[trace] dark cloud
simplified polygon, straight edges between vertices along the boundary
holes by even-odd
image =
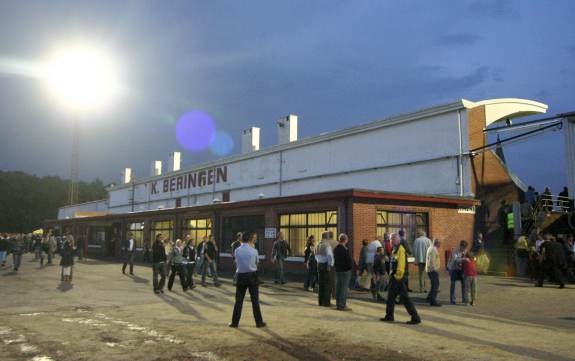
[[[89,180],[99,176],[106,181],[116,181],[123,167],[132,165],[138,177],[147,175],[150,161],[156,159],[166,160],[170,151],[181,150],[175,138],[175,122],[185,112],[195,109],[206,111],[214,118],[219,129],[231,134],[235,143],[234,153],[239,153],[240,130],[252,125],[262,127],[262,148],[276,143],[275,119],[289,113],[300,115],[300,137],[306,137],[463,98],[474,100],[511,96],[547,100],[553,113],[572,110],[573,78],[573,43],[564,40],[573,27],[569,19],[563,15],[575,11],[575,2],[558,0],[552,7],[545,3],[500,1],[457,2],[449,5],[433,2],[345,2],[296,0],[278,3],[261,0],[233,3],[173,1],[157,2],[101,0],[77,2],[53,0],[47,8],[44,0],[31,0],[23,2],[0,2],[0,59],[36,59],[48,46],[77,31],[109,40],[125,61],[129,95],[107,114],[86,116],[82,125],[81,150],[81,178]],[[24,170],[31,173],[67,175],[70,155],[70,116],[58,112],[37,83],[12,76],[0,76],[0,168]],[[184,166],[190,166],[217,157],[208,152],[192,153],[183,151]],[[543,183],[545,171],[533,166],[520,168],[519,176],[533,177],[532,183]],[[550,154],[563,154],[560,143],[545,140],[532,149],[548,149]],[[517,19],[511,26],[504,20]],[[517,144],[518,154],[526,150]]]
[[[467,33],[463,33],[459,34],[455,34],[443,36],[440,40],[440,45],[453,46],[469,46],[474,45],[480,41],[482,37],[478,35]]]

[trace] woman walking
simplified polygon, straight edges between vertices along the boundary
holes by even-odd
[[[74,262],[74,257],[73,259],[74,251],[69,241],[66,241],[62,250],[60,263],[62,276],[62,281],[66,283],[71,283],[72,279],[72,269]]]
[[[181,285],[184,292],[186,292],[188,288],[187,276],[186,275],[186,270],[183,264],[183,253],[182,240],[178,239],[176,243],[171,252],[172,256],[171,271],[170,276],[168,282],[168,290],[171,291],[177,273],[179,276]]]
[[[306,245],[305,251],[304,253],[305,259],[304,259],[307,271],[306,277],[304,283],[304,288],[308,291],[313,292],[315,288],[317,281],[317,262],[315,256],[315,238],[312,234],[308,239]]]

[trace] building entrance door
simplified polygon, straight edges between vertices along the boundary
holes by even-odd
[[[112,257],[117,255],[115,250],[119,247],[121,240],[121,225],[118,223],[114,223],[110,229],[109,237],[106,237],[105,256]]]
[[[258,234],[256,246],[260,254],[263,254],[264,248],[263,248],[265,225],[265,219],[264,215],[246,215],[244,216],[231,216],[222,218],[221,250],[223,252],[231,253],[231,244],[235,241],[237,232],[242,232],[253,231]]]

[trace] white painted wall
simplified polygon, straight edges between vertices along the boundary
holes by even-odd
[[[151,181],[158,181],[158,188],[162,189],[161,180],[171,176],[186,174],[192,170],[179,172],[138,182],[134,186],[134,211],[140,211],[175,207],[175,198],[182,198],[182,206],[204,205],[211,204],[214,198],[222,199],[221,191],[230,190],[230,201],[258,199],[262,193],[265,198],[313,193],[354,188],[380,191],[446,195],[459,195],[458,174],[459,137],[458,110],[461,114],[462,152],[468,152],[467,135],[467,113],[463,107],[451,110],[421,118],[389,125],[383,122],[369,130],[328,138],[300,146],[296,142],[272,152],[263,151],[232,159],[227,163],[217,164],[217,166],[227,165],[228,182],[218,184],[151,195]],[[109,190],[109,212],[114,213],[130,212],[131,186],[120,187]],[[469,159],[463,157],[463,194],[470,196],[471,171]],[[200,167],[192,171],[205,169]]]

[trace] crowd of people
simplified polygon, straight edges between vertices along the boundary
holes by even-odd
[[[341,311],[352,311],[347,302],[349,289],[355,289],[370,292],[375,301],[386,303],[386,312],[380,321],[393,322],[395,303],[402,303],[411,317],[407,324],[419,324],[421,319],[408,293],[416,292],[425,294],[430,306],[441,307],[437,297],[440,286],[441,256],[441,240],[428,238],[425,231],[419,230],[413,242],[408,242],[403,229],[396,233],[385,234],[372,241],[363,240],[357,265],[348,246],[349,237],[342,233],[335,239],[333,232],[324,231],[317,245],[314,235],[307,239],[304,255],[304,262],[307,270],[303,286],[308,291],[317,293],[318,305]],[[206,287],[208,274],[213,280],[214,286],[220,287],[217,268],[218,247],[212,236],[206,236],[196,245],[189,235],[174,242],[157,233],[151,249],[153,288],[154,294],[163,294],[165,285],[171,292],[177,275],[183,292],[196,288],[193,275],[201,276],[201,285]],[[516,262],[519,277],[524,273],[536,281],[536,286],[542,286],[545,280],[556,282],[563,288],[567,277],[574,282],[575,256],[575,246],[572,234],[552,235],[539,233],[532,241],[523,235],[516,242]],[[43,236],[5,235],[0,236],[0,264],[5,268],[7,255],[13,254],[13,271],[19,271],[22,253],[33,252],[41,267],[52,264],[55,254],[60,254],[61,282],[71,282],[77,248],[71,234],[59,238],[49,233]],[[240,232],[232,244],[233,283],[236,287],[236,298],[230,327],[238,327],[245,295],[249,290],[257,328],[265,326],[259,305],[259,287],[262,283],[258,270],[257,232]],[[483,236],[480,232],[471,244],[465,240],[461,240],[456,248],[447,252],[445,268],[449,275],[450,288],[449,299],[451,304],[457,304],[456,287],[459,281],[461,289],[461,304],[474,306],[477,302],[478,273],[482,260],[486,258]],[[292,251],[281,231],[273,245],[272,260],[276,267],[275,283],[285,284],[284,263]],[[134,275],[134,263],[135,241],[129,232],[124,247],[125,259],[121,269],[124,274],[129,267],[129,274]],[[417,272],[417,282],[413,291],[409,285],[409,263],[413,263]]]
[[[516,276],[521,277],[527,277],[536,282],[536,286],[541,287],[546,279],[557,284],[560,288],[564,288],[566,282],[575,283],[575,243],[573,234],[566,231],[556,235],[534,231],[531,236],[520,235],[515,243],[515,256]]]
[[[34,253],[34,261],[38,261],[41,267],[53,265],[53,261],[57,253],[61,256],[59,264],[62,282],[70,283],[72,280],[72,271],[74,260],[78,250],[72,235],[68,234],[62,237],[54,235],[50,233],[44,235],[24,234],[5,234],[0,235],[0,268],[6,268],[8,256],[12,254],[12,263],[11,267],[14,273],[19,271],[23,254],[28,253]]]

